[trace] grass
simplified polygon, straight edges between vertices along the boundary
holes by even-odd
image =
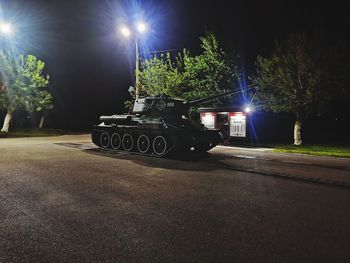
[[[350,158],[350,147],[338,146],[313,145],[304,145],[300,146],[288,145],[279,145],[275,146],[274,152],[295,153],[308,154],[322,156],[341,157]]]
[[[56,136],[63,135],[69,133],[68,131],[56,129],[20,129],[22,130],[17,130],[6,132],[8,133],[1,132],[0,134],[0,138],[11,138],[30,137],[39,137]]]

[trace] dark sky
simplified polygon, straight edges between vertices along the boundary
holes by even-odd
[[[9,1],[0,1],[2,19],[15,21],[16,29],[16,44],[19,50],[35,54],[46,62],[48,72],[51,77],[51,88],[55,98],[55,110],[52,118],[62,121],[67,120],[97,121],[97,116],[104,114],[121,113],[128,89],[133,81],[134,56],[132,43],[124,40],[117,34],[116,28],[121,21],[134,20],[134,14],[142,12],[152,28],[142,46],[143,51],[182,49],[186,47],[194,52],[198,52],[199,38],[207,30],[215,33],[227,51],[239,52],[243,58],[242,62],[249,72],[252,68],[253,62],[258,54],[267,55],[272,51],[275,39],[282,39],[292,32],[310,32],[321,31],[336,43],[349,44],[350,21],[348,1],[316,1],[240,0],[222,1],[160,0],[156,1],[68,0],[11,0]]]

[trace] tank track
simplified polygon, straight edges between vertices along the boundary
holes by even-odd
[[[151,129],[139,129],[135,126],[127,126],[123,127],[122,126],[95,126],[91,134],[93,143],[99,147],[102,151],[117,152],[122,152],[155,157],[164,157],[170,154],[178,151],[181,147],[179,140],[175,133],[164,129],[159,130]]]

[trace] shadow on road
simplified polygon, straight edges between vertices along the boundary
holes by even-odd
[[[164,158],[159,158],[151,156],[146,156],[135,153],[117,152],[110,151],[97,148],[93,148],[85,143],[57,143],[55,144],[79,149],[84,152],[90,154],[104,157],[130,161],[141,166],[152,168],[158,168],[169,169],[177,171],[193,171],[197,172],[204,171],[213,171],[223,169],[240,172],[276,177],[283,179],[294,180],[312,183],[345,187],[349,187],[350,185],[346,182],[332,178],[325,178],[317,176],[304,176],[301,167],[310,167],[318,168],[315,165],[299,163],[280,161],[257,158],[247,159],[247,156],[218,154],[219,153],[209,153],[184,152]],[[292,173],[285,171],[286,166],[292,169]],[[227,156],[231,161],[227,163]],[[301,173],[296,173],[296,171],[301,171]],[[333,168],[328,167],[326,168],[335,169]]]
[[[84,151],[91,154],[112,158],[125,160],[129,160],[140,165],[155,168],[153,167],[168,169],[176,170],[193,171],[210,171],[215,170],[219,168],[224,168],[229,166],[219,160],[226,158],[224,156],[217,156],[210,153],[183,152],[177,154],[173,154],[165,158],[161,158],[150,156],[146,156],[133,153],[117,152],[107,151],[96,148],[92,149],[85,149]]]

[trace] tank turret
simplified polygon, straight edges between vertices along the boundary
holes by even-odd
[[[133,109],[131,113],[138,114],[146,114],[154,116],[175,115],[182,115],[186,113],[191,106],[199,105],[203,103],[217,99],[226,96],[231,95],[237,91],[230,91],[228,92],[222,93],[211,96],[204,98],[199,99],[190,101],[186,101],[172,98],[166,95],[159,95],[152,97],[141,98],[137,100],[135,100]]]
[[[241,91],[230,91],[223,93],[191,101],[186,101],[169,97],[163,94],[151,97],[140,98],[135,100],[131,114],[104,116],[100,117],[101,124],[93,126],[92,135],[92,141],[98,146],[103,149],[109,150],[133,152],[145,155],[164,156],[171,153],[187,150],[206,151],[214,147],[225,139],[223,133],[219,130],[207,130],[204,126],[185,117],[191,107],[206,102],[236,93]]]

